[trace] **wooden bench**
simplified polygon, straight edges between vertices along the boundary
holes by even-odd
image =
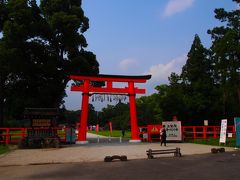
[[[181,157],[181,155],[180,148],[176,148],[174,149],[170,149],[158,150],[154,150],[150,149],[146,151],[147,153],[148,159],[153,159],[154,157],[154,155],[163,154],[168,154],[173,153],[175,157]]]

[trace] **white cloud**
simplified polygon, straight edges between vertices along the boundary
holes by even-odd
[[[121,69],[127,71],[125,70],[129,70],[133,68],[136,68],[137,64],[137,61],[135,59],[127,58],[128,59],[123,59],[119,64],[119,65]]]
[[[166,6],[163,13],[163,17],[168,17],[180,12],[182,12],[191,7],[193,4],[195,0],[169,0],[169,1]]]
[[[175,58],[169,61],[168,63],[164,64],[158,64],[151,66],[147,72],[143,73],[144,74],[151,74],[152,78],[148,81],[145,83],[137,83],[136,87],[143,88],[147,89],[146,90],[146,94],[140,94],[143,95],[149,95],[155,92],[154,88],[158,85],[163,84],[167,84],[168,82],[168,78],[172,72],[179,74],[181,73],[182,66],[186,63],[187,58],[186,54],[183,55]],[[64,98],[65,102],[65,105],[67,109],[74,110],[80,109],[81,107],[82,94],[78,92],[74,92],[70,91],[71,82],[69,82],[68,85],[69,86],[66,90],[66,92],[68,96]],[[138,65],[137,61],[133,59],[124,59],[118,64],[122,67],[120,68],[125,68],[126,71],[130,69],[132,71],[127,73],[127,74],[131,74],[131,72],[136,70]],[[93,103],[97,111],[102,109],[102,107],[106,106],[106,103],[92,102],[89,103]],[[134,73],[134,75],[135,75],[140,73]],[[118,84],[113,85],[117,87]]]
[[[155,85],[156,86],[164,83],[168,83],[168,78],[172,72],[174,72],[178,74],[180,74],[183,66],[186,63],[187,57],[186,55],[183,55],[173,59],[166,64],[158,64],[151,67],[150,67],[149,71],[144,74],[151,74],[152,76],[152,77],[148,85],[148,95],[150,92],[150,94],[154,92]]]

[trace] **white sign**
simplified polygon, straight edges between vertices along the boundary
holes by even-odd
[[[220,143],[226,143],[226,139],[227,127],[227,119],[223,119],[221,122],[221,126],[220,137]]]
[[[228,137],[232,138],[233,136],[233,134],[232,133],[228,133]]]
[[[204,126],[208,126],[208,120],[204,120]]]
[[[161,125],[165,125],[166,133],[167,135],[167,139],[165,140],[169,140],[172,141],[170,140],[177,141],[182,141],[182,134],[181,125],[181,121],[166,121],[161,123],[163,124]]]

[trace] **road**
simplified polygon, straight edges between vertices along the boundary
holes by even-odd
[[[199,179],[210,180],[240,180],[240,173],[239,169],[240,165],[240,154],[239,150],[234,152],[228,152],[215,154],[193,155],[189,155],[181,157],[161,157],[161,154],[158,158],[150,160],[147,159],[123,161],[105,162],[88,162],[74,163],[30,165],[10,166],[0,167],[0,179],[72,179],[105,179],[103,180],[112,179],[160,179],[169,180],[173,179],[180,180],[186,180],[191,179],[195,180]]]

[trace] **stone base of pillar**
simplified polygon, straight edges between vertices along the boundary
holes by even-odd
[[[142,141],[140,140],[129,140],[130,143],[140,143]]]
[[[85,145],[83,144],[88,144],[90,142],[86,141],[76,141],[76,144]]]

